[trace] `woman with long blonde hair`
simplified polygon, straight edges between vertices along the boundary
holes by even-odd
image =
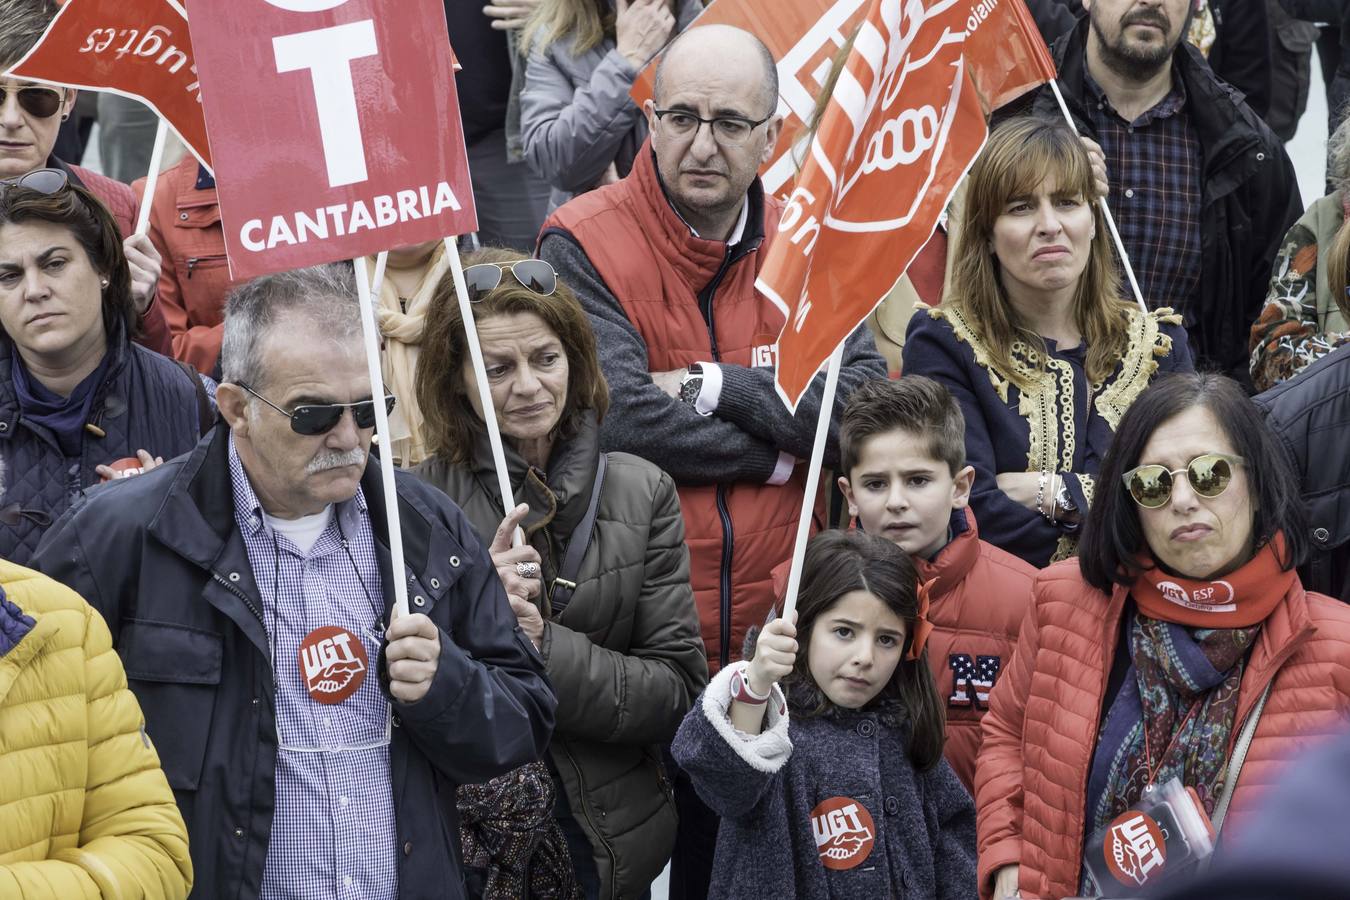
[[[903,372],[930,376],[946,385],[960,401],[967,425],[967,460],[977,471],[971,502],[985,539],[1039,567],[1074,554],[1079,521],[1093,498],[1096,471],[1123,412],[1158,373],[1193,369],[1181,319],[1166,308],[1145,314],[1122,297],[1117,265],[1099,207],[1091,159],[1079,138],[1063,123],[1025,116],[995,128],[969,176],[950,282],[939,307],[922,309],[911,319],[903,352]]]
[[[574,195],[625,176],[648,133],[641,109],[628,94],[640,71],[704,9],[701,0],[549,0],[538,5],[525,27],[520,50],[528,60],[521,98],[521,136],[527,160],[535,172],[553,186],[550,208],[555,208]]]

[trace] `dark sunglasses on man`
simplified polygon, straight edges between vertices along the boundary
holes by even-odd
[[[62,92],[53,88],[38,86],[13,87],[0,86],[0,107],[7,103],[10,92],[16,94],[19,106],[27,113],[39,118],[48,118],[57,113],[61,108],[64,97]]]
[[[289,411],[274,403],[245,384],[239,383],[239,387],[290,419],[290,426],[295,433],[305,436],[317,436],[331,431],[340,421],[345,410],[350,409],[357,427],[361,429],[372,429],[376,423],[376,413],[373,399],[348,403],[302,404]],[[384,399],[387,415],[393,411],[396,401],[394,395],[386,395]]]
[[[556,272],[548,262],[536,258],[509,263],[487,263],[471,265],[463,270],[470,303],[478,303],[500,285],[506,271],[510,272],[517,282],[528,291],[541,296],[549,296],[555,292],[557,285]]]

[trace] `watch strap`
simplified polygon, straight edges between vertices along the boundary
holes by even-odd
[[[733,700],[739,702],[751,705],[761,705],[767,702],[771,692],[760,696],[754,693],[750,686],[746,672],[749,665],[742,663],[733,671],[730,682],[730,692]]]

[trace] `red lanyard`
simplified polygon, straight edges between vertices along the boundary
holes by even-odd
[[[1157,773],[1166,757],[1170,753],[1192,717],[1200,708],[1203,704],[1203,699],[1199,699],[1192,704],[1178,726],[1162,755],[1157,761],[1153,764],[1147,720],[1142,722],[1143,733],[1145,746],[1145,764],[1148,769],[1148,779],[1145,786],[1146,791],[1152,789]]]

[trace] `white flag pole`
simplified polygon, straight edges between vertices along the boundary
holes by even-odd
[[[408,614],[407,582],[400,522],[395,484],[392,441],[387,412],[383,400],[385,393],[380,355],[380,340],[365,256],[353,259],[358,288],[369,375],[376,419],[376,430],[380,438],[379,458],[390,547],[395,596],[392,619]]]
[[[370,289],[372,296],[378,301],[385,273],[389,250],[379,252],[376,258],[375,266]]]
[[[1141,310],[1146,313],[1148,311],[1122,239],[1108,204],[1107,197],[1097,198],[1104,218],[1118,252],[1134,296]],[[1048,83],[1069,126],[1077,133],[1077,127],[1055,79],[1051,79]]]
[[[445,240],[446,252],[450,266],[478,389],[480,404],[487,429],[505,515],[509,514],[515,506],[499,428],[487,378],[480,345],[456,239],[448,236]],[[519,547],[525,542],[523,532],[517,527],[513,536],[513,545]]]
[[[820,411],[808,470],[802,508],[794,547],[782,614],[782,618],[789,619],[795,608],[801,576],[806,545],[808,541],[816,500],[826,441],[832,416],[844,346],[842,341],[829,357],[820,405]]]
[[[145,184],[138,213],[135,234],[142,235],[147,233],[154,194],[159,176],[167,133],[167,122],[161,116],[158,120]]]

